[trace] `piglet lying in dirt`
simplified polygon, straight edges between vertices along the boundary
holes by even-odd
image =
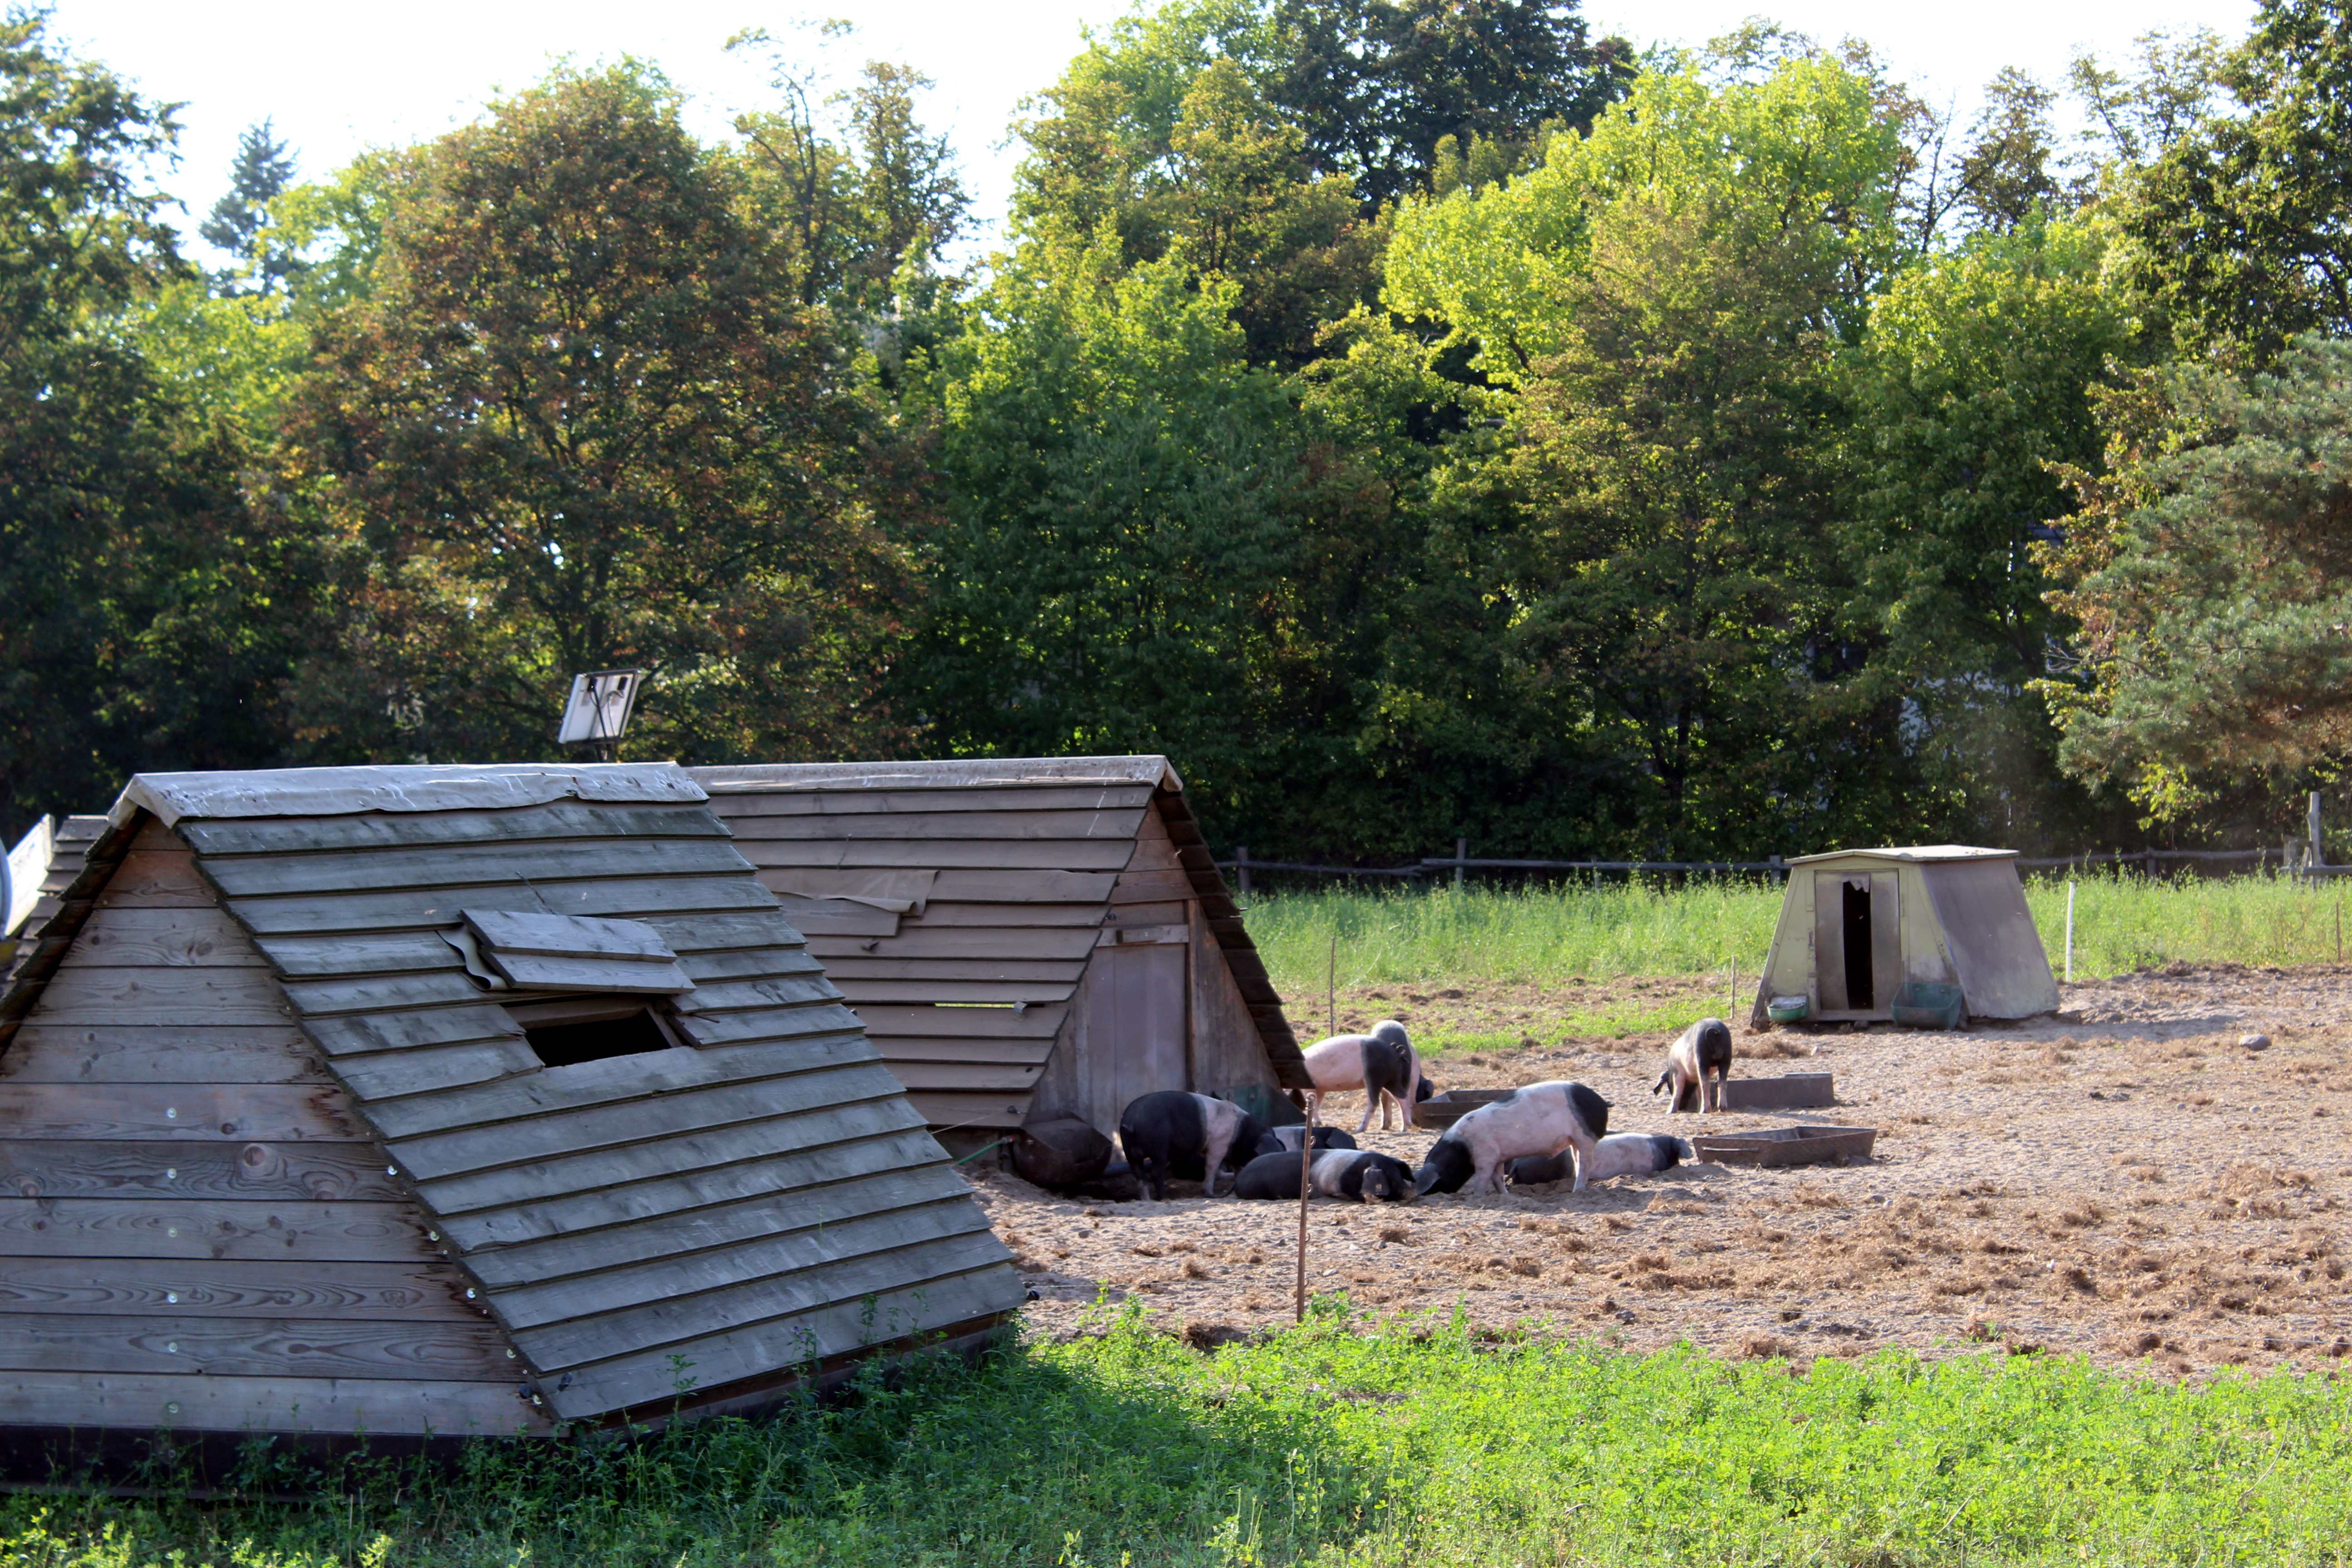
[[[1170,1178],[1202,1181],[1208,1195],[1214,1195],[1217,1172],[1246,1162],[1265,1131],[1264,1124],[1232,1102],[1186,1091],[1167,1090],[1149,1093],[1130,1101],[1121,1114],[1118,1130],[1120,1146],[1135,1176],[1154,1199],[1165,1200]]]
[[[1291,1124],[1269,1129],[1258,1141],[1252,1152],[1255,1156],[1286,1151],[1294,1156],[1299,1152],[1307,1130],[1303,1124]],[[1317,1126],[1312,1132],[1312,1146],[1318,1151],[1328,1149],[1351,1150],[1358,1147],[1355,1138],[1340,1129]]]
[[[1433,1144],[1415,1177],[1420,1192],[1455,1192],[1469,1183],[1473,1191],[1500,1193],[1506,1168],[1516,1159],[1575,1152],[1575,1191],[1584,1190],[1597,1142],[1605,1135],[1610,1103],[1582,1083],[1558,1079],[1522,1088],[1465,1115]]]
[[[1673,1169],[1680,1163],[1695,1159],[1695,1152],[1689,1142],[1671,1135],[1622,1133],[1600,1138],[1584,1173],[1588,1182],[1621,1175],[1655,1173]],[[1512,1162],[1507,1175],[1513,1186],[1546,1184],[1568,1178],[1574,1170],[1569,1154],[1563,1153],[1547,1157],[1524,1158]]]
[[[1304,1051],[1305,1063],[1314,1085],[1309,1096],[1309,1111],[1318,1113],[1323,1095],[1361,1088],[1366,1093],[1366,1106],[1357,1131],[1365,1131],[1376,1107],[1381,1111],[1383,1132],[1390,1130],[1391,1104],[1401,1110],[1405,1129],[1416,1127],[1415,1106],[1434,1094],[1433,1086],[1421,1075],[1417,1055],[1402,1023],[1387,1019],[1376,1025],[1369,1035],[1338,1035],[1318,1042]]]
[[[1729,1077],[1734,1053],[1729,1027],[1720,1018],[1709,1017],[1694,1024],[1670,1047],[1666,1067],[1651,1091],[1654,1095],[1672,1086],[1672,1112],[1679,1112],[1686,1109],[1699,1112],[1722,1110],[1724,1082]],[[1713,1080],[1713,1101],[1709,1102],[1709,1079]]]
[[[1311,1158],[1310,1181],[1315,1195],[1363,1201],[1413,1202],[1419,1195],[1412,1168],[1400,1160],[1377,1152],[1343,1149],[1315,1153]],[[1235,1182],[1234,1195],[1241,1198],[1295,1199],[1299,1195],[1301,1158],[1296,1152],[1260,1155],[1242,1170]]]

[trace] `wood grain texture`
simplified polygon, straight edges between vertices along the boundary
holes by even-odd
[[[194,855],[184,849],[134,850],[124,857],[109,879],[98,902],[104,908],[170,909],[201,909],[216,907],[218,901],[213,890],[196,873]]]
[[[1082,903],[1034,901],[992,902],[932,900],[921,918],[921,929],[932,932],[960,927],[982,927],[1012,931],[1031,931],[1051,928],[1097,929],[1106,918],[1102,900]]]
[[[0,1142],[16,1139],[78,1140],[258,1141],[360,1140],[368,1137],[340,1090],[329,1085],[23,1083],[0,1083]]]
[[[896,1173],[813,1193],[789,1206],[764,1200],[662,1217],[656,1222],[563,1238],[486,1257],[479,1261],[501,1319],[511,1327],[542,1326],[824,1264],[867,1253],[986,1228],[987,1219],[969,1199],[970,1190],[943,1162],[929,1169]]]
[[[1075,991],[1076,980],[992,981],[872,980],[845,976],[840,989],[853,1009],[871,1004],[929,1003],[939,1005],[1057,1004],[1066,1002]]]
[[[189,1026],[283,1025],[293,1016],[267,970],[237,968],[168,968],[62,967],[44,989],[30,1017],[42,1024]]]
[[[743,1239],[736,1244],[635,1266],[610,1267],[562,1281],[499,1292],[497,1304],[518,1344],[541,1372],[555,1371],[686,1337],[722,1331],[731,1325],[846,1300],[873,1288],[957,1267],[979,1267],[1008,1256],[966,1194],[950,1200],[844,1217],[837,1223]],[[873,1267],[886,1258],[897,1267]]]
[[[641,1101],[650,1106],[686,1091],[727,1085],[748,1085],[874,1062],[877,1053],[862,1037],[836,1036],[824,1045],[754,1045],[705,1049],[676,1048],[546,1068],[524,1077],[369,1107],[371,1119],[385,1138],[405,1141],[461,1128],[536,1120],[543,1117]],[[797,1090],[781,1082],[768,1091],[774,1104],[789,1106]]]
[[[448,1264],[342,1262],[327,1270],[308,1263],[195,1260],[16,1258],[0,1274],[0,1314],[86,1314],[99,1316],[184,1315],[205,1318],[344,1318],[417,1321],[421,1316],[478,1322],[480,1307],[463,1299],[467,1284],[460,1271]]]
[[[826,969],[845,994],[853,984],[859,987],[875,981],[905,980],[951,984],[969,981],[1030,983],[1066,986],[1075,985],[1085,969],[1087,958],[950,958],[879,952],[870,955],[835,955],[826,959]]]
[[[131,1027],[33,1024],[21,1030],[0,1058],[0,1081],[14,1083],[138,1082],[305,1083],[328,1081],[326,1071],[298,1027],[284,1023],[268,1026]]]
[[[937,1145],[911,1130],[887,1138],[810,1150],[722,1173],[691,1173],[636,1185],[627,1193],[635,1216],[550,1232],[536,1212],[523,1215],[543,1233],[468,1252],[467,1264],[485,1286],[499,1292],[498,1309],[513,1322],[507,1292],[555,1287],[559,1280],[694,1252],[730,1247],[794,1230],[812,1229],[924,1204],[956,1203],[975,1215],[968,1187]],[[559,1292],[544,1299],[543,1321],[572,1314]],[[598,1217],[590,1209],[574,1207],[574,1218]]]
[[[1042,809],[879,813],[872,814],[831,810],[820,813],[736,817],[730,824],[737,842],[755,862],[766,863],[749,846],[790,840],[873,839],[887,837],[933,842],[986,839],[1004,843],[1035,840],[1132,839],[1141,821],[1142,806],[1121,809]]]
[[[1126,866],[1133,846],[1130,838],[1024,839],[939,839],[910,840],[882,838],[744,841],[742,850],[760,867],[959,868],[991,870],[1034,870],[1054,873],[1118,870]]]
[[[267,967],[267,962],[228,916],[217,909],[144,909],[105,907],[95,910],[83,924],[71,949],[61,961],[60,969],[92,967]]]
[[[869,1036],[897,1074],[901,1072],[901,1064],[960,1062],[981,1066],[994,1064],[1034,1066],[1045,1062],[1055,1043],[1050,1037],[1033,1039],[998,1039],[965,1036],[901,1037],[875,1034]]]
[[[910,1093],[971,1091],[1026,1094],[1034,1088],[1044,1069],[1044,1062],[1018,1063],[931,1060],[904,1058],[887,1058],[894,1074]]]
[[[872,942],[835,937],[811,937],[810,952],[823,959],[828,971],[839,961],[848,959],[1020,961],[1024,962],[1083,961],[1089,955],[1097,935],[1097,925],[1040,929],[1011,926],[934,928],[927,919],[905,925],[895,938]]]
[[[515,1038],[436,1047],[419,1047],[369,1056],[339,1058],[335,1069],[351,1091],[368,1103],[488,1082],[541,1069],[542,1064],[525,1039]]]
[[[552,1430],[547,1412],[519,1394],[520,1379],[494,1383],[368,1379],[351,1380],[24,1372],[0,1376],[0,1406],[12,1421],[51,1426],[168,1429],[182,1432],[510,1436]]]
[[[1051,1040],[1059,1030],[1068,1008],[1061,1005],[1032,1006],[1021,1011],[1009,1006],[963,1007],[863,1004],[856,1009],[870,1033],[878,1036],[959,1036],[977,1038]]]
[[[987,1259],[962,1274],[939,1274],[871,1290],[849,1301],[730,1329],[722,1334],[677,1342],[574,1372],[566,1388],[561,1376],[545,1384],[549,1405],[566,1417],[651,1404],[675,1397],[682,1379],[705,1389],[772,1373],[831,1355],[841,1354],[990,1314],[1017,1310],[1024,1297],[1020,1283],[1008,1266]],[[919,1274],[926,1259],[935,1260],[935,1249],[919,1249],[906,1258]],[[888,1277],[889,1268],[861,1270],[857,1282]],[[982,1251],[973,1237],[971,1251]]]
[[[859,1018],[843,1001],[831,1004],[737,1013],[679,1014],[677,1026],[699,1046],[715,1047],[760,1041],[781,1043],[859,1030]]]
[[[722,1012],[781,1009],[836,1004],[843,996],[822,971],[817,973],[740,982],[718,981],[677,998],[672,1005],[677,1013],[687,1016]]]
[[[459,961],[452,948],[436,930],[306,935],[271,935],[257,939],[257,947],[284,975],[295,979],[389,975],[406,972],[446,969]]]
[[[1024,1126],[1030,1102],[1028,1092],[995,1092],[908,1091],[908,1099],[929,1126],[941,1129],[968,1128],[971,1129],[1011,1130]]]
[[[499,1006],[488,1004],[473,1004],[412,1013],[344,1016],[305,1020],[304,1030],[331,1058],[370,1053],[489,1041],[523,1039],[523,1029]]]
[[[680,964],[698,985],[722,981],[795,976],[818,977],[825,972],[822,962],[800,946],[795,945],[709,952],[681,956]]]
[[[423,1182],[506,1165],[521,1165],[567,1153],[648,1143],[670,1136],[793,1113],[814,1101],[831,1103],[896,1097],[900,1088],[877,1056],[872,1061],[837,1070],[716,1087],[559,1113],[542,1113],[525,1121],[424,1136],[394,1138],[388,1152]]]
[[[974,814],[1072,811],[1132,811],[1150,801],[1152,786],[1142,784],[1069,786],[813,789],[714,793],[710,806],[732,825],[735,819],[844,814],[865,816],[969,812]]]
[[[611,839],[574,853],[552,853],[544,846],[495,842],[463,848],[414,847],[207,859],[205,868],[223,894],[233,901],[293,894],[331,894],[344,898],[371,891],[473,888],[508,883],[550,889],[568,879],[644,879],[733,875],[749,868],[742,857],[726,841]],[[479,905],[469,897],[459,901],[467,908],[501,907],[520,912],[540,912],[528,907]],[[577,913],[559,907],[546,912]]]
[[[371,1142],[241,1142],[223,1139],[197,1142],[0,1139],[0,1194],[19,1197],[137,1197],[181,1200],[219,1198],[326,1202],[400,1201],[405,1194],[386,1172],[386,1157]]]
[[[626,805],[564,801],[504,810],[365,814],[334,816],[189,820],[180,825],[181,835],[193,848],[208,856],[264,855],[429,846],[451,847],[513,841],[623,838],[718,838],[727,831],[705,805]],[[557,843],[548,852],[558,855],[575,852],[577,847]]]
[[[647,915],[644,918],[680,956],[742,949],[793,948],[800,946],[799,936],[781,906],[759,911]]]
[[[185,1369],[209,1376],[365,1377],[512,1383],[515,1373],[497,1330],[485,1320],[472,1324],[419,1317],[390,1321],[356,1318],[257,1319],[163,1315],[131,1318],[106,1315],[64,1315],[0,1312],[0,1372],[107,1372],[168,1375]]]
[[[283,984],[284,994],[306,1020],[355,1014],[377,1015],[422,1009],[478,1005],[491,994],[465,972],[453,949],[449,951],[452,965],[443,969],[339,979],[289,980]]]
[[[419,1190],[459,1247],[467,1251],[570,1234],[758,1194],[782,1194],[802,1181],[849,1180],[912,1163],[941,1158],[921,1121],[901,1097],[812,1105],[798,1113],[424,1183]]]
[[[423,1237],[422,1221],[411,1205],[393,1204],[73,1198],[32,1200],[0,1197],[0,1257],[230,1258],[309,1262],[423,1260],[436,1256]]]
[[[544,909],[585,916],[646,919],[658,914],[719,913],[773,909],[776,898],[758,883],[737,875],[619,878],[585,881],[523,884],[519,879],[461,888],[382,889],[359,895],[319,894],[238,898],[235,911],[240,921],[260,936],[434,928],[456,924],[460,908]]]

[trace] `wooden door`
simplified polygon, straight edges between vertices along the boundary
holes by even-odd
[[[1095,1056],[1096,1081],[1112,1086],[1110,1121],[1115,1127],[1118,1110],[1141,1094],[1157,1090],[1192,1089],[1187,1069],[1187,946],[1180,942],[1143,942],[1098,948],[1095,962],[1107,966],[1106,1005],[1089,1043]]]

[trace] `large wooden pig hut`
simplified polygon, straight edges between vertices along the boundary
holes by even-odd
[[[958,1144],[1069,1115],[1110,1133],[1127,1102],[1145,1091],[1186,1089],[1268,1106],[1280,1090],[1307,1086],[1299,1047],[1168,761],[1157,755],[1045,759],[737,766],[689,770],[842,991],[931,1126]]]
[[[1755,1001],[1753,1023],[1764,1026],[1769,1001],[1775,996],[1805,996],[1811,1021],[1892,1020],[1898,992],[1906,985],[1959,987],[1969,1017],[2021,1018],[2055,1010],[2059,1001],[2055,980],[2025,900],[2013,851],[1956,846],[1842,850],[1790,859],[1783,907]]]
[[[688,778],[663,765],[343,768],[136,778],[0,1005],[0,1434],[19,1460],[68,1427],[81,1433],[366,1435],[372,1440],[517,1433],[762,1403],[781,1386],[917,1335],[974,1343],[1024,1297],[1004,1249],[841,997]]]

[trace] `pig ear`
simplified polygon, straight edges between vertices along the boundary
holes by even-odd
[[[1435,1186],[1439,1178],[1434,1163],[1423,1164],[1414,1180],[1415,1195],[1425,1195]]]

